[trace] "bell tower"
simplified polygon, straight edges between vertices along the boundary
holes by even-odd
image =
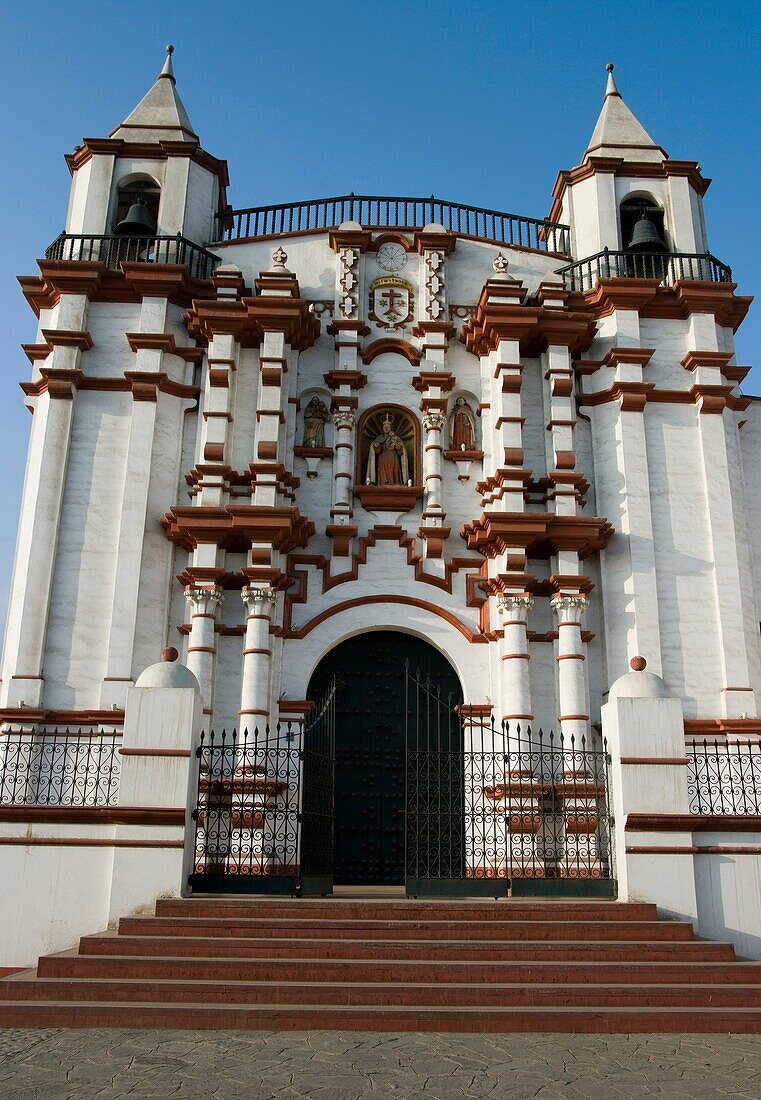
[[[203,151],[178,93],[172,63],[173,46],[169,45],[161,72],[152,87],[122,123],[106,138],[88,138],[66,159],[73,178],[65,232],[75,235],[183,236],[197,244],[205,244],[214,238],[214,215],[224,208],[228,180],[226,164]]]
[[[609,63],[603,106],[588,145],[577,168],[560,172],[553,191],[554,201],[550,217],[571,225],[572,254],[578,258],[592,256],[605,249],[629,252],[703,254],[708,250],[703,213],[702,199],[711,181],[703,177],[697,162],[672,160],[661,146],[657,145],[623,100],[613,74],[613,65]]]

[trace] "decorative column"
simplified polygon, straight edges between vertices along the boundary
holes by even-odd
[[[551,606],[558,619],[558,642],[557,655],[558,669],[559,723],[566,751],[570,751],[572,737],[578,748],[582,737],[587,737],[589,718],[587,711],[587,689],[585,667],[585,644],[582,640],[582,617],[588,606],[588,597],[578,594],[562,594],[551,598]]]
[[[515,723],[520,724],[523,731],[533,719],[531,699],[527,629],[527,619],[534,602],[534,597],[527,593],[515,593],[507,592],[497,597],[497,608],[500,616],[503,635],[500,643],[502,715],[504,721],[509,723],[511,733],[515,731]]]
[[[185,596],[190,608],[191,628],[188,641],[187,658],[187,666],[196,677],[201,689],[204,715],[212,715],[214,672],[214,661],[216,654],[215,624],[218,610],[224,598],[223,590],[219,587],[213,586],[189,586],[185,588]]]
[[[326,526],[326,533],[333,543],[331,572],[346,571],[358,527],[353,522],[354,441],[358,393],[367,383],[367,376],[360,371],[360,340],[370,331],[361,315],[360,304],[363,298],[365,252],[372,239],[372,234],[358,223],[347,221],[330,232],[329,239],[336,256],[336,272],[334,318],[326,331],[335,338],[335,367],[323,377],[334,395],[331,405],[336,432],[333,477],[333,491],[330,521]]]
[[[426,363],[430,368],[422,370],[412,380],[413,387],[421,393],[420,407],[424,432],[423,447],[423,478],[425,489],[425,499],[419,536],[424,540],[426,557],[433,559],[442,557],[444,541],[449,537],[450,528],[443,526],[447,516],[443,506],[442,477],[442,432],[446,425],[447,393],[453,388],[454,380],[451,374],[437,368],[444,365],[442,354],[441,362],[431,361],[436,369],[431,369],[427,354]]]
[[[563,752],[563,776],[556,775],[555,795],[562,804],[564,834],[562,851],[558,834],[552,857],[562,877],[575,878],[594,878],[600,873],[598,836],[598,801],[605,796],[605,788],[589,775],[584,758],[584,748],[589,745],[588,689],[585,666],[586,656],[581,630],[582,617],[588,606],[588,598],[579,594],[561,594],[552,598],[551,605],[558,619],[559,715]]]
[[[495,783],[495,791],[501,799],[500,811],[505,815],[507,843],[506,847],[507,873],[511,880],[544,877],[544,867],[537,845],[536,837],[541,825],[541,799],[545,789],[540,775],[535,777],[530,750],[530,723],[533,719],[530,683],[527,620],[535,599],[528,593],[506,593],[497,597],[497,607],[501,619],[502,637],[500,644],[501,688],[503,720],[507,725],[508,772]]]
[[[272,614],[277,600],[277,591],[271,588],[247,586],[241,590],[241,597],[246,609],[246,627],[241,694],[241,704],[239,712],[241,732],[247,728],[250,736],[256,727],[262,732],[269,722],[270,714],[270,678],[272,654],[270,644],[270,630]]]

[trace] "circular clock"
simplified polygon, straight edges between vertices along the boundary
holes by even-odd
[[[377,256],[378,265],[385,270],[391,272],[396,272],[402,269],[406,265],[407,259],[406,251],[402,245],[397,242],[386,242],[378,249]]]

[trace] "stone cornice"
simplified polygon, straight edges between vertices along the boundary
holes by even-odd
[[[736,284],[679,280],[671,287],[661,286],[657,279],[600,279],[592,290],[571,293],[568,300],[569,309],[581,312],[586,311],[592,318],[597,319],[607,316],[616,310],[635,310],[640,317],[662,319],[684,319],[695,313],[708,313],[714,316],[717,324],[736,330],[746,315],[753,300],[752,296],[739,296],[735,294]]]
[[[460,533],[470,549],[480,552],[486,557],[494,557],[512,548],[524,548],[528,557],[544,558],[561,550],[575,550],[582,559],[605,548],[614,533],[614,529],[605,517],[564,516],[547,513],[503,512],[485,512],[478,518],[463,525]]]
[[[211,296],[214,292],[210,282],[191,277],[185,265],[142,263],[123,263],[121,270],[108,269],[102,262],[39,260],[38,264],[41,274],[37,276],[20,276],[19,281],[25,297],[39,318],[41,311],[54,308],[63,294],[83,294],[93,301],[139,303],[144,296],[162,296],[181,306],[188,307],[194,300]]]
[[[108,155],[119,157],[138,159],[156,159],[165,160],[171,157],[188,157],[219,178],[222,194],[222,205],[224,200],[224,190],[230,185],[227,161],[218,159],[201,148],[198,140],[145,142],[128,142],[122,139],[110,138],[84,138],[81,146],[77,147],[71,154],[66,154],[65,159],[71,175],[89,161],[93,155]]]
[[[310,303],[298,297],[260,294],[254,297],[246,297],[239,300],[194,300],[192,307],[184,316],[190,335],[208,342],[217,334],[231,334],[244,348],[260,345],[266,331],[282,332],[290,346],[297,350],[303,350],[312,346],[320,335],[320,322],[310,311]]]
[[[162,519],[167,538],[187,550],[192,550],[200,543],[212,543],[229,550],[248,550],[252,542],[269,544],[276,550],[285,553],[305,546],[314,533],[314,525],[294,507],[267,507],[251,505],[229,505],[225,507],[207,506],[175,506]]]
[[[617,177],[640,179],[665,179],[672,176],[686,177],[697,194],[704,195],[711,183],[711,179],[702,176],[697,162],[669,160],[663,150],[665,159],[660,162],[641,162],[627,161],[620,157],[587,156],[583,164],[569,170],[560,170],[553,188],[553,202],[548,218],[552,221],[560,220],[563,198],[566,188],[598,174],[611,174]]]
[[[525,304],[526,290],[518,284],[489,279],[484,286],[474,315],[461,326],[460,337],[469,352],[481,357],[494,350],[501,339],[518,341],[522,355],[536,355],[551,344],[568,347],[573,354],[579,354],[591,345],[595,330],[594,317],[588,309],[569,311],[560,307],[540,304]]]

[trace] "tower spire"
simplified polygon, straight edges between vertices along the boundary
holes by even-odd
[[[607,79],[603,106],[582,161],[592,157],[618,157],[625,161],[642,162],[661,162],[668,157],[667,152],[657,145],[623,100],[613,75],[613,63],[606,65]]]
[[[166,46],[166,57],[161,70],[153,86],[124,121],[109,136],[133,142],[184,141],[198,142],[198,138],[193,129],[185,108],[177,92],[172,60],[174,48],[171,44]]]

